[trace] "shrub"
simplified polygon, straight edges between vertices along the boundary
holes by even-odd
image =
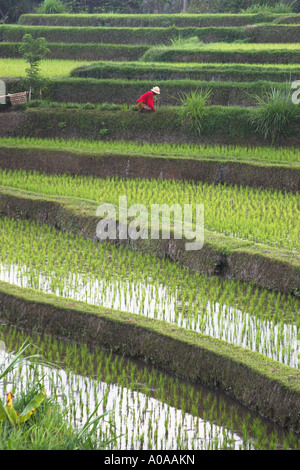
[[[24,34],[23,41],[19,48],[19,52],[23,54],[23,57],[29,65],[29,69],[26,69],[27,79],[25,80],[29,87],[29,99],[31,99],[33,89],[37,90],[45,87],[46,83],[45,79],[41,78],[40,74],[39,65],[40,61],[45,58],[45,57],[50,50],[48,49],[46,40],[44,38],[40,38],[34,39],[31,34]]]
[[[270,139],[273,145],[277,143],[292,134],[294,129],[297,124],[299,125],[300,113],[300,107],[292,102],[292,94],[291,87],[287,86],[285,91],[274,88],[267,92],[262,96],[255,95],[254,97],[258,105],[258,108],[252,111],[250,118],[256,129],[256,131],[266,139]]]
[[[182,105],[182,122],[183,126],[195,136],[200,136],[202,132],[203,126],[203,121],[206,111],[206,107],[208,103],[211,94],[211,90],[201,90],[192,91],[189,93],[182,93],[182,96],[180,97],[180,101]]]
[[[44,0],[44,1],[35,11],[36,13],[45,14],[59,14],[66,13],[67,9],[65,5],[59,0]]]

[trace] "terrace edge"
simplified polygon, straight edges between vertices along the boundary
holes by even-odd
[[[173,239],[172,230],[170,240],[160,239],[154,240],[144,239],[108,240],[109,242],[125,246],[134,251],[153,254],[159,257],[166,258],[183,266],[209,276],[216,275],[238,281],[252,283],[259,287],[270,289],[286,294],[300,296],[300,263],[299,256],[285,250],[276,250],[263,245],[256,245],[247,241],[232,239],[206,230],[204,247],[200,250],[194,251],[186,251],[185,246],[186,239]],[[96,236],[96,228],[100,218],[96,216],[97,203],[93,201],[86,201],[78,199],[46,197],[36,194],[11,190],[7,188],[6,190],[0,189],[0,215],[18,219],[36,221],[52,226],[59,230],[99,242]]]
[[[190,331],[184,330],[178,326],[136,315],[90,305],[38,292],[32,289],[26,289],[0,282],[0,311],[1,319],[8,323],[23,329],[51,335],[86,344],[92,347],[99,347],[111,350],[116,353],[148,362],[178,376],[228,393],[249,408],[274,421],[285,428],[300,432],[300,371],[274,361],[257,353],[223,341]]]
[[[263,189],[272,189],[296,193],[300,192],[300,168],[295,166],[277,163],[273,163],[235,161],[229,157],[214,159],[204,156],[200,159],[194,157],[137,155],[126,153],[91,152],[85,151],[50,149],[45,148],[41,149],[28,146],[14,146],[4,145],[0,143],[0,168],[7,170],[37,171],[41,173],[52,174],[63,174],[89,176],[104,178],[109,177],[174,180],[182,180],[215,184],[224,184],[240,186],[246,186]]]

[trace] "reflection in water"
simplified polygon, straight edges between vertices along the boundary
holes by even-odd
[[[100,439],[107,440],[110,436],[111,425],[115,427],[115,432],[118,437],[117,442],[112,448],[124,450],[135,449],[177,450],[182,449],[198,450],[205,449],[224,449],[254,448],[250,437],[245,443],[243,437],[225,425],[217,425],[211,417],[212,410],[216,411],[216,401],[212,399],[204,412],[194,415],[181,409],[166,403],[131,387],[92,379],[67,371],[39,366],[35,369],[24,365],[8,375],[5,386],[3,381],[0,382],[0,396],[3,400],[10,386],[14,383],[14,395],[18,395],[21,390],[29,389],[37,378],[37,368],[39,377],[43,377],[44,389],[47,397],[57,395],[60,403],[68,412],[66,417],[70,423],[78,427],[85,423],[89,415],[97,408],[97,416],[109,410],[108,415],[103,419],[97,432]]]
[[[206,307],[200,310],[195,308],[192,316],[188,307],[182,299],[180,287],[173,288],[160,284],[126,281],[121,278],[114,280],[79,274],[72,274],[62,279],[52,278],[23,266],[19,266],[15,264],[7,265],[0,263],[0,280],[23,287],[35,288],[44,292],[114,309],[167,321],[174,324],[257,351],[273,359],[298,369],[300,356],[299,339],[299,329],[296,324],[275,323],[270,320],[265,320],[230,306],[207,300]]]

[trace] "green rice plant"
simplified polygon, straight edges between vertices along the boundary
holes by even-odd
[[[254,52],[270,51],[274,52],[279,51],[299,51],[299,43],[242,43],[238,43],[230,44],[225,42],[223,43],[214,43],[205,45],[205,49],[213,50],[217,50],[220,45],[220,50],[228,52],[231,50],[237,51]]]
[[[206,43],[199,42],[198,44],[194,43],[193,47],[189,47],[189,49],[202,49],[205,51],[234,52],[264,52],[291,51],[299,51],[299,43],[245,43],[241,42],[229,43],[228,42]],[[167,45],[155,47],[156,50],[162,50],[171,48]]]
[[[262,190],[249,187],[241,187],[226,185],[210,185],[206,183],[175,180],[155,180],[116,178],[110,178],[102,179],[93,177],[61,175],[48,175],[35,172],[0,170],[0,186],[8,187],[54,196],[61,196],[88,200],[99,204],[104,202],[119,207],[119,197],[126,195],[129,206],[135,204],[144,204],[151,213],[151,204],[166,204],[171,207],[175,203],[184,209],[184,204],[191,204],[193,208],[192,223],[196,222],[196,204],[203,204],[205,209],[205,229],[217,233],[221,233],[229,237],[245,240],[295,252],[299,251],[300,242],[299,237],[299,194],[294,194],[272,190]]]
[[[40,69],[40,74],[43,78],[62,77],[67,77],[76,64],[79,66],[86,66],[91,64],[91,61],[73,60],[51,59],[44,59],[39,63]],[[27,65],[25,59],[17,58],[0,58],[0,69],[2,77],[24,77],[26,73],[26,69]]]
[[[273,64],[286,62],[286,64],[295,63],[299,63],[299,43],[267,43],[220,42],[216,43],[208,43],[200,44],[187,47],[158,46],[154,46],[148,49],[141,58],[141,62],[164,62],[168,63],[175,62],[208,62],[212,63],[216,62],[235,63],[240,63]]]
[[[208,105],[211,94],[211,89],[205,90],[200,89],[200,90],[191,91],[190,93],[183,93],[179,99],[182,106],[181,117],[183,126],[193,135],[200,136],[202,133],[203,126],[203,122],[205,118],[206,110],[206,106]]]
[[[255,97],[258,107],[257,109],[253,110],[251,117],[251,123],[256,127],[256,131],[260,133],[266,140],[271,140],[272,144],[278,144],[285,138],[291,134],[293,129],[300,117],[300,109],[292,100],[292,94],[291,87],[287,85],[286,90],[279,90],[274,88],[270,91],[266,91],[263,97],[256,95]]]
[[[50,15],[23,14],[19,19],[18,24],[36,24],[50,26],[50,25],[71,26],[79,26],[83,27],[90,26],[112,26],[119,27],[123,26],[142,27],[156,26],[157,27],[172,27],[170,26],[185,27],[218,26],[242,26],[250,24],[254,21],[259,22],[272,22],[276,17],[276,15],[265,15],[261,17],[249,14],[248,15],[236,13],[237,14],[197,14],[193,13],[175,14],[166,13],[152,14],[137,14],[133,13],[129,14],[111,14],[107,13],[97,14],[86,14],[78,13],[76,14]]]
[[[211,159],[227,159],[235,161],[250,161],[271,163],[300,164],[300,152],[298,148],[292,147],[273,147],[269,146],[261,147],[222,145],[198,145],[196,144],[144,143],[125,141],[100,141],[65,139],[47,139],[16,137],[4,137],[0,139],[0,146],[11,148],[16,147],[38,149],[45,149],[68,150],[84,151],[96,153],[109,152],[114,154],[135,155],[144,155],[164,157],[179,157]]]
[[[250,82],[260,80],[269,80],[281,82],[287,79],[291,81],[290,74],[293,80],[299,76],[299,66],[292,64],[264,64],[260,64],[204,63],[155,63],[155,67],[151,64],[136,62],[95,62],[88,66],[80,66],[71,70],[70,77],[93,78],[101,79],[110,78],[128,78],[133,76],[137,79],[161,80],[181,79],[205,80],[209,81],[216,76],[220,79],[242,82]]]
[[[300,359],[296,345],[300,337],[300,309],[299,300],[292,296],[285,296],[264,290],[259,290],[249,285],[215,277],[208,277],[178,266],[167,260],[148,255],[144,256],[126,249],[107,244],[95,246],[93,242],[58,232],[53,228],[34,223],[15,221],[11,219],[1,219],[0,230],[1,239],[0,262],[0,280],[22,287],[31,288],[89,303],[161,320],[251,349],[293,367],[299,367]],[[73,351],[72,356],[74,363],[82,364],[81,374],[92,368],[88,350],[84,347],[78,356]],[[101,368],[106,375],[119,373],[116,367],[111,366],[110,356]],[[49,358],[53,361],[58,353],[57,349],[49,352]],[[134,371],[130,381],[135,382]],[[16,240],[15,233],[20,234]]]

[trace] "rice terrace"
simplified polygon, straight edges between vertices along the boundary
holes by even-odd
[[[140,455],[152,456],[148,464],[194,464],[199,450],[300,450],[300,1],[198,0],[2,0],[0,4],[0,450],[102,450],[108,464],[137,464]]]

